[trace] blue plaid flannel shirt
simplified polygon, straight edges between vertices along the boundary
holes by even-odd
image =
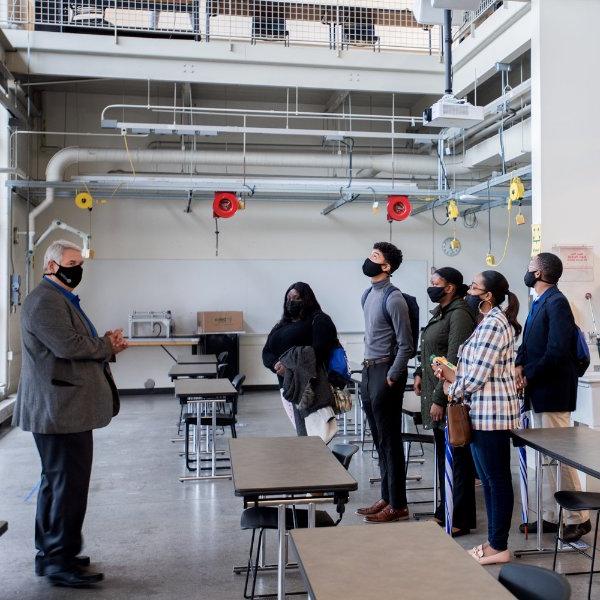
[[[507,430],[519,427],[519,403],[515,375],[515,342],[514,331],[501,309],[494,307],[484,318],[472,334],[460,348],[458,358],[456,381],[450,386],[449,395],[459,398],[463,397],[465,402],[471,406],[470,415],[473,429],[489,431],[496,430]]]

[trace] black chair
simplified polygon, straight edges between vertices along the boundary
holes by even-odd
[[[346,46],[347,50],[350,45],[372,45],[375,52],[376,47],[380,52],[380,37],[375,35],[375,28],[373,23],[368,21],[357,21],[343,24],[342,29],[342,49]]]
[[[336,444],[331,447],[332,452],[346,470],[348,469],[353,456],[359,449],[358,445],[350,444]]]
[[[255,590],[262,538],[266,529],[278,530],[278,509],[274,507],[257,506],[246,509],[242,512],[241,523],[241,529],[246,530],[252,529],[252,534],[244,590],[244,599],[249,600],[256,600]],[[308,509],[298,509],[294,506],[286,509],[286,530],[308,527]],[[349,468],[353,455],[358,451],[359,447],[352,444],[335,444],[331,449],[333,454],[345,468]],[[334,522],[331,516],[325,511],[316,510],[315,515],[315,527],[329,527],[336,526],[341,520]],[[257,528],[259,531],[256,556],[253,559],[255,537]],[[251,571],[253,575],[251,594],[248,596],[248,585]],[[274,594],[266,594],[258,597],[274,597]],[[286,595],[296,595],[305,594],[305,592],[291,593]]]
[[[274,507],[259,507],[246,508],[241,515],[241,530],[252,530],[251,543],[244,588],[244,599],[249,600],[255,600],[255,593],[261,544],[264,533],[267,529],[278,530],[278,509]],[[308,527],[308,509],[286,508],[286,530]],[[335,523],[327,511],[315,511],[315,527],[333,527]],[[255,538],[257,529],[259,533],[256,548],[256,556],[253,560]],[[248,587],[251,571],[252,573],[252,582],[251,593],[248,595]],[[266,594],[257,597],[275,597],[277,594]],[[305,592],[293,594],[289,592],[285,595],[299,595]]]
[[[222,351],[217,357],[218,364],[225,363],[226,363],[229,357],[229,352],[227,351]]]
[[[225,375],[228,367],[228,363],[219,363],[217,366],[217,377],[222,379]]]
[[[572,575],[589,574],[588,599],[591,599],[591,592],[593,580],[595,559],[597,544],[598,532],[600,517],[600,493],[596,492],[570,491],[557,491],[554,496],[556,501],[560,507],[558,523],[562,523],[563,510],[576,511],[596,511],[596,519],[594,537],[591,555],[565,540],[560,537],[560,532],[556,534],[553,567],[555,572],[557,559],[559,541],[563,542],[582,555],[590,559],[591,563],[590,571],[574,572],[565,573],[565,575]]]
[[[285,18],[254,16],[252,23],[252,29],[251,44],[255,44],[258,39],[265,40],[279,41],[283,40],[286,47],[289,43],[289,31],[286,30],[286,25]]]
[[[232,437],[237,438],[236,426],[237,422],[238,396],[247,376],[240,374],[234,378],[233,386],[235,387],[237,394],[232,397],[230,410],[216,415],[216,423],[217,427],[230,427]],[[186,466],[188,470],[194,470],[192,465],[195,461],[189,455],[190,427],[197,427],[197,418],[195,414],[188,414],[185,418],[185,456]],[[201,426],[212,426],[212,416],[208,415],[206,416],[201,416],[200,421]]]
[[[507,564],[502,567],[499,576],[499,582],[519,600],[569,600],[571,593],[570,585],[564,576],[544,568],[530,565]]]

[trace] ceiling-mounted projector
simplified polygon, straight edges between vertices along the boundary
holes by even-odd
[[[430,0],[431,6],[434,8],[446,9],[455,10],[477,10],[481,4],[481,0]]]
[[[484,117],[484,108],[470,104],[465,100],[460,100],[450,95],[446,95],[437,102],[423,112],[423,125],[447,128],[449,127],[462,128],[466,129],[483,121]]]
[[[413,13],[417,22],[422,25],[443,25],[444,21],[444,9],[433,7],[432,2],[434,0],[414,0],[413,5]],[[454,10],[452,15],[454,20],[457,22],[462,22],[464,17],[464,10]]]

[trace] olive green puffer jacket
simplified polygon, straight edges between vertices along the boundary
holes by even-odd
[[[434,426],[443,426],[443,421],[434,423],[430,416],[430,410],[433,403],[446,407],[447,398],[443,390],[443,383],[436,379],[429,360],[432,355],[446,357],[448,361],[456,365],[459,348],[474,331],[476,324],[475,318],[468,305],[463,299],[457,298],[443,308],[439,306],[432,311],[432,317],[421,333],[421,364],[415,372],[415,376],[419,375],[422,379],[421,408],[424,428],[429,429]]]

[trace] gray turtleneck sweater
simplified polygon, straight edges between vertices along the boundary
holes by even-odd
[[[383,281],[373,284],[372,288],[366,299],[364,307],[365,325],[365,335],[364,339],[365,349],[365,359],[376,359],[388,357],[396,352],[394,360],[388,371],[388,377],[393,380],[397,380],[402,372],[407,369],[408,362],[413,351],[413,341],[408,308],[405,299],[400,291],[391,293],[387,300],[387,309],[395,328],[391,329],[383,312],[382,302],[385,290],[392,285],[390,278]]]

